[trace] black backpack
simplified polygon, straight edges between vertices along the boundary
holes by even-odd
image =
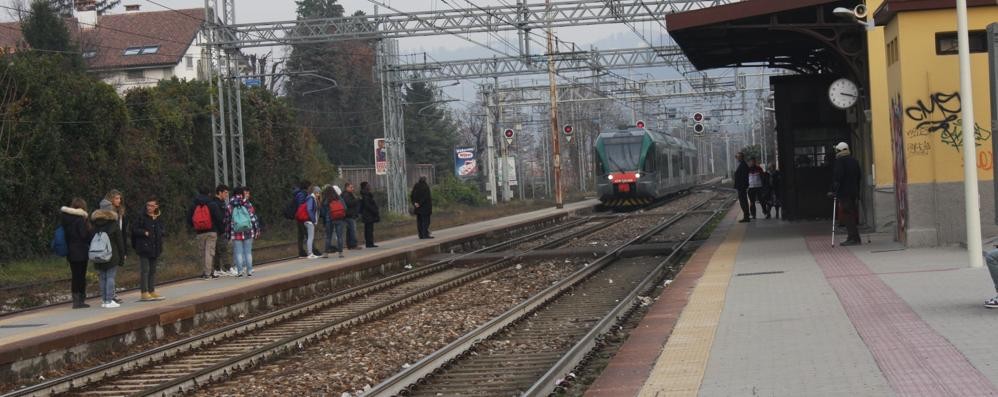
[[[292,197],[289,201],[284,208],[283,212],[283,216],[287,219],[291,220],[295,220],[295,216],[298,208],[298,203],[296,197]]]

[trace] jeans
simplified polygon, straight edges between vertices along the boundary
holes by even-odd
[[[748,190],[748,196],[750,208],[751,217],[756,218],[757,209],[757,205],[760,201],[760,195],[762,188],[751,188],[751,186]]]
[[[429,227],[430,223],[430,214],[417,214],[417,229],[419,238],[425,238],[430,237]]]
[[[739,188],[738,191],[738,198],[741,209],[743,213],[743,219],[749,219],[750,215],[748,199],[748,193],[747,188]]]
[[[307,233],[307,242],[306,249],[307,255],[312,255],[315,250],[314,246],[315,232],[315,224],[310,221],[304,223]]]
[[[197,235],[198,253],[202,261],[203,275],[209,275],[212,273],[214,260],[214,256],[216,252],[217,236],[217,232],[205,232]]]
[[[115,296],[115,278],[118,266],[111,266],[105,270],[98,269],[99,281],[99,286],[103,303],[110,303]]]
[[[346,218],[345,221],[347,229],[346,231],[347,247],[352,249],[357,247],[358,243],[356,232],[356,218]]]
[[[86,293],[86,273],[88,261],[84,260],[79,262],[69,262],[71,273],[71,293],[85,295]]]
[[[221,239],[216,241],[215,249],[215,255],[213,261],[213,266],[214,270],[219,271],[229,271],[231,264],[226,264],[223,258],[227,257],[230,242],[226,239]]]
[[[234,266],[236,267],[237,273],[242,274],[245,270],[245,274],[249,275],[252,274],[253,268],[252,247],[253,243],[253,239],[245,239],[243,240],[233,240],[233,244]]]
[[[374,236],[374,223],[369,223],[365,222],[364,225],[365,245],[368,247],[372,247],[375,245]]]
[[[337,220],[335,221],[330,221],[326,222],[325,227],[326,236],[325,243],[325,253],[336,252],[343,253],[344,243],[344,234],[345,220]],[[332,242],[334,231],[337,239],[337,243],[336,247],[333,247]]]
[[[310,251],[306,251],[305,246],[306,237],[307,233],[304,223],[296,222],[297,226],[297,238],[299,250],[299,256],[306,256],[310,254]]]
[[[154,258],[140,257],[140,288],[141,292],[150,293],[155,291],[155,280],[156,266],[158,258]]]

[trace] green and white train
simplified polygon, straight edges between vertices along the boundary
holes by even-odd
[[[688,189],[696,183],[697,151],[695,145],[672,136],[645,128],[631,128],[609,132],[601,132],[596,141],[597,162],[596,166],[598,195],[602,203],[608,207],[620,207],[644,205],[671,194]]]

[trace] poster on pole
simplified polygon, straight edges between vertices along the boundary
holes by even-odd
[[[470,178],[476,176],[478,171],[476,155],[476,151],[474,147],[470,147],[466,148],[455,148],[455,176],[459,178]]]
[[[499,158],[500,167],[504,160],[506,164],[506,170],[497,170],[497,174],[499,174],[501,183],[503,173],[505,173],[505,178],[509,183],[510,186],[517,186],[518,184],[516,166],[516,158],[513,156]]]
[[[379,138],[374,140],[374,149],[375,169],[376,175],[386,175],[388,166],[387,159],[386,144],[386,140],[383,138]]]

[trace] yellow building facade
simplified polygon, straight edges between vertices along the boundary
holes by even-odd
[[[899,241],[909,246],[931,246],[965,242],[962,143],[965,135],[962,126],[959,63],[956,47],[956,14],[951,1],[922,1],[915,7],[910,1],[884,0],[869,3],[879,27],[869,34],[869,44],[874,157],[873,175],[876,224],[879,231],[894,231]],[[982,221],[985,236],[998,234],[994,219],[994,198],[990,98],[990,79],[985,30],[989,24],[998,22],[998,6],[993,2],[972,2],[968,13],[971,36],[974,111],[977,127],[972,136],[977,142],[976,165],[979,175]]]

